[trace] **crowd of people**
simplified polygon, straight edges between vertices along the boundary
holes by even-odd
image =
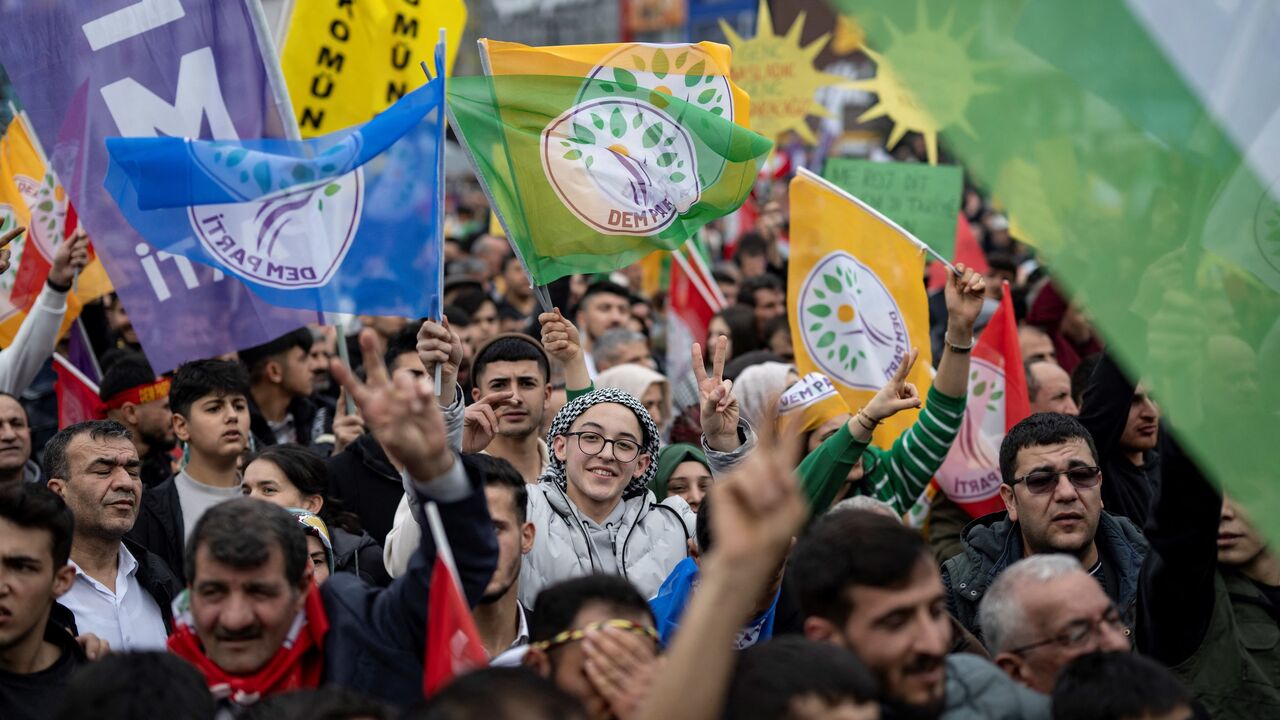
[[[849,407],[824,376],[796,369],[786,297],[788,220],[783,185],[761,191],[748,229],[716,223],[702,231],[717,286],[732,302],[709,322],[706,346],[667,347],[665,293],[647,288],[638,265],[603,277],[568,277],[548,287],[554,306],[542,308],[507,241],[488,233],[482,195],[458,193],[446,249],[445,308],[442,319],[360,318],[349,333],[318,324],[225,357],[191,361],[161,376],[146,362],[124,308],[111,296],[86,308],[83,321],[101,366],[102,417],[38,435],[32,388],[53,350],[75,272],[86,263],[85,237],[62,243],[37,305],[0,359],[0,716],[7,718],[618,718],[629,720],[684,718],[1256,718],[1280,716],[1280,563],[1242,510],[1203,474],[1143,384],[1119,365],[1089,320],[975,192],[966,195],[966,215],[986,254],[986,272],[960,266],[929,299],[934,380],[924,393],[907,379],[921,349],[906,354],[882,389],[862,407]],[[998,451],[1003,511],[976,518],[928,487],[961,430],[971,380],[971,349],[1005,292],[1012,293],[1032,414],[1008,431]],[[427,621],[441,530],[489,666],[462,673],[424,700],[424,659],[438,629]],[[887,448],[871,443],[877,427],[899,412],[919,409],[918,419]],[[694,378],[667,375],[669,353],[688,353]],[[926,507],[922,526],[904,520]]]

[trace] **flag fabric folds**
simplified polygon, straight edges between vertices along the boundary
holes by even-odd
[[[439,316],[439,270],[443,212],[439,205],[443,128],[443,77],[437,77],[364,125],[310,140],[199,141],[181,138],[114,138],[107,141],[112,165],[105,184],[132,226],[157,248],[208,264],[240,277],[256,294],[274,305],[307,309],[408,317]]]
[[[730,49],[713,43],[588,45],[537,48],[483,39],[480,46],[487,76],[452,79],[447,94],[453,126],[468,153],[512,245],[539,286],[569,274],[610,272],[640,260],[655,250],[675,250],[706,223],[741,206],[772,143],[748,129],[749,98],[729,80]]]
[[[908,378],[924,398],[931,383],[928,308],[923,281],[924,260],[920,242],[869,206],[803,168],[790,183],[791,221],[787,308],[791,322],[795,363],[801,374],[818,371],[830,379],[853,411],[864,406],[892,376],[908,351],[916,348],[920,355]],[[901,411],[876,428],[872,442],[885,449],[918,418],[919,410]]]
[[[1122,366],[1158,399],[1162,414],[1199,462],[1245,506],[1275,542],[1280,540],[1280,487],[1274,482],[1276,409],[1280,404],[1280,251],[1280,86],[1273,78],[1279,60],[1280,6],[1266,2],[1180,4],[1176,13],[1147,0],[1100,0],[1088,3],[977,0],[955,14],[950,4],[893,0],[836,0],[836,8],[853,16],[867,32],[867,45],[883,59],[875,73],[897,83],[879,98],[910,96],[916,109],[912,117],[929,117],[939,125],[942,144],[1007,212],[1016,238],[1035,245],[1060,285],[1086,310]]]
[[[99,396],[99,388],[70,361],[57,352],[53,354],[53,366],[56,376],[55,387],[58,415],[58,428],[62,429],[77,423],[105,417],[104,409]]]
[[[1028,392],[1018,337],[1016,319],[1009,288],[1005,282],[1003,299],[973,348],[966,410],[957,436],[934,479],[947,496],[975,518],[1005,509],[999,491],[1002,480],[999,464],[999,448],[1006,432],[1030,414]]]
[[[46,166],[21,118],[14,118],[0,142],[0,234],[19,226],[27,226],[27,232],[10,244],[11,256],[10,268],[0,278],[0,346],[6,347],[10,344],[45,283],[56,247],[76,228],[75,214],[64,191],[51,169]],[[79,315],[83,304],[111,291],[111,284],[99,260],[94,256],[81,272],[73,292],[67,294],[67,308],[60,334],[64,334]]]

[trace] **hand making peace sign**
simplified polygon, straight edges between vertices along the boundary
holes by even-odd
[[[708,376],[705,369],[705,362],[701,345],[695,342],[692,347],[692,363],[699,390],[702,430],[707,443],[711,449],[721,452],[731,452],[741,445],[737,429],[740,417],[739,402],[732,392],[732,381],[723,378],[728,339],[721,335],[716,340],[712,363],[712,375]]]

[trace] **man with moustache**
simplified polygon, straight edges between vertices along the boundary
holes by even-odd
[[[162,560],[124,537],[136,521],[143,488],[140,476],[142,464],[126,427],[112,420],[93,420],[72,425],[58,432],[46,446],[44,460],[49,488],[62,497],[76,518],[70,560],[76,579],[59,601],[74,614],[78,631],[99,636],[115,651],[163,650],[171,623],[171,602],[180,589],[177,581]]]
[[[100,398],[106,407],[107,418],[119,422],[128,430],[137,453],[142,462],[141,478],[144,487],[154,487],[172,477],[172,458],[170,453],[175,443],[169,399],[170,380],[157,377],[143,354],[131,352],[121,357],[104,371],[100,391]]]
[[[1000,446],[1000,465],[1003,482],[1000,491],[1007,510],[977,519],[963,531],[964,551],[942,564],[942,582],[947,586],[947,608],[975,637],[983,638],[977,610],[986,591],[1006,568],[1024,557],[1045,553],[1064,553],[1074,557],[1101,586],[1120,612],[1128,635],[1134,624],[1138,578],[1148,545],[1139,528],[1127,519],[1102,511],[1101,487],[1104,479],[1092,437],[1076,418],[1057,413],[1035,413],[1011,428]]]

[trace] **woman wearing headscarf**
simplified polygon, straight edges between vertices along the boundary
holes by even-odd
[[[678,496],[684,499],[696,515],[702,502],[714,481],[706,454],[698,447],[685,443],[675,443],[662,448],[659,454],[655,476],[648,486],[659,502],[670,496]]]
[[[665,437],[672,420],[671,399],[668,382],[665,376],[646,367],[631,363],[613,367],[599,374],[595,382],[595,388],[615,388],[626,392],[639,400],[649,413],[660,433],[660,437]]]
[[[786,389],[799,380],[799,375],[791,364],[776,362],[764,362],[744,368],[736,379],[734,385],[734,392],[739,401],[742,415],[753,427],[763,427],[773,419],[778,400]]]

